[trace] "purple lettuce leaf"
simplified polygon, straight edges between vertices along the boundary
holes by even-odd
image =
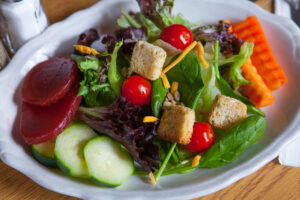
[[[158,27],[161,29],[163,29],[168,26],[172,24],[171,22],[172,20],[171,14],[174,3],[174,0],[137,0],[139,6],[142,14],[149,19]]]
[[[221,48],[221,52],[226,53],[230,52],[234,54],[239,54],[240,49],[243,43],[243,41],[235,36],[233,32],[230,33],[228,30],[231,26],[231,25],[226,23],[220,20],[219,24],[215,25],[208,25],[202,26],[193,30],[194,40],[197,40],[203,42],[212,42],[218,40]]]
[[[124,42],[124,44],[121,49],[123,53],[129,57],[131,57],[135,43],[140,40],[147,40],[147,32],[146,28],[143,27],[134,29],[136,28],[129,27],[128,29],[121,29],[116,31],[116,36],[118,40],[123,40]]]
[[[87,31],[88,32],[82,33],[79,37],[79,38],[77,42],[78,45],[90,46],[93,42],[99,39],[99,37],[98,33],[96,29],[91,29]]]
[[[133,106],[123,97],[118,97],[111,106],[104,107],[92,108],[80,107],[77,114],[78,119],[82,121],[101,133],[108,135],[122,144],[130,153],[135,161],[141,165],[148,173],[155,171],[159,166],[160,161],[159,152],[159,147],[154,142],[154,136],[157,135],[156,129],[157,129],[158,122],[152,123],[143,123],[144,116],[149,115],[152,111],[146,106]]]
[[[111,34],[107,34],[102,38],[101,42],[106,45],[106,49],[109,54],[111,54],[113,51],[115,47],[115,43],[117,42],[117,38],[113,35]]]
[[[116,31],[114,36],[110,34],[107,34],[107,35],[103,37],[102,42],[104,44],[106,44],[106,46],[108,53],[112,53],[113,50],[115,46],[115,43],[123,40],[123,45],[121,49],[122,52],[129,57],[131,57],[131,56],[135,43],[140,40],[146,40],[147,38],[147,31],[144,27],[138,28],[134,28],[130,27],[126,29],[121,29]]]

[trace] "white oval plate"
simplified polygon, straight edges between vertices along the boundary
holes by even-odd
[[[89,8],[79,12],[65,20],[49,27],[45,32],[22,47],[11,62],[0,74],[0,89],[1,93],[0,104],[0,156],[3,162],[21,172],[43,187],[60,193],[85,199],[119,199],[173,199],[187,199],[202,196],[217,191],[254,172],[277,156],[282,147],[296,137],[295,130],[300,120],[299,108],[300,102],[300,92],[297,88],[300,84],[300,32],[298,27],[290,20],[270,14],[257,6],[244,0],[183,0],[177,0],[175,4],[174,13],[181,12],[187,18],[192,21],[202,20],[206,23],[215,23],[221,19],[229,19],[235,22],[240,21],[251,15],[256,15],[262,24],[275,55],[288,77],[288,83],[278,91],[274,92],[276,103],[264,110],[267,114],[267,129],[262,139],[248,149],[233,162],[225,166],[211,169],[200,169],[188,174],[163,177],[155,188],[138,177],[132,177],[121,186],[113,189],[96,186],[90,183],[67,177],[57,170],[52,170],[42,166],[33,159],[28,148],[19,135],[19,116],[18,107],[20,103],[19,87],[24,76],[35,64],[55,55],[69,55],[73,50],[72,46],[76,41],[79,34],[93,27],[97,27],[100,33],[113,31],[116,27],[116,21],[122,7],[128,10],[137,10],[138,6],[134,0],[117,0],[111,1],[103,0]]]

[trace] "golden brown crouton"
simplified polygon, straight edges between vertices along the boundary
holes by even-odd
[[[221,95],[217,95],[215,99],[208,117],[208,120],[211,125],[217,128],[224,129],[230,128],[233,125],[241,121],[247,117],[247,106],[243,103],[240,101],[233,98]]]
[[[166,52],[161,48],[157,46],[151,44],[145,41],[138,41],[135,46],[133,52],[131,60],[131,70],[136,73],[145,77],[151,80],[156,80],[160,76],[166,57]]]
[[[158,128],[158,136],[168,141],[179,143],[184,145],[190,143],[190,139],[192,136],[193,130],[193,126],[195,119],[195,112],[191,109],[187,107],[180,105],[173,105],[164,111]]]

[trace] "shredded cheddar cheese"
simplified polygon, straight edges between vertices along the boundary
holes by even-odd
[[[171,88],[171,92],[174,96],[175,93],[178,89],[178,84],[179,86],[178,82],[174,81],[172,84]]]
[[[199,160],[200,162],[201,155],[196,155],[193,159],[192,163],[192,167],[197,167],[195,166],[199,165]]]
[[[164,74],[162,77],[162,79],[163,85],[165,89],[169,89],[170,88],[170,84],[168,80],[166,75]]]
[[[154,176],[152,172],[150,172],[149,175],[150,179],[152,184],[155,185],[156,183],[155,177]]]
[[[204,67],[205,68],[209,67],[208,66],[207,62],[205,61],[204,54],[204,49],[202,44],[200,44],[202,43],[198,41],[196,46],[198,53],[198,57],[200,61]]]
[[[145,116],[143,119],[143,123],[150,123],[158,121],[159,119],[153,116]]]
[[[163,70],[160,76],[162,79],[165,74],[167,72],[173,67],[181,61],[196,45],[198,43],[195,41],[193,42],[181,53],[179,57],[170,64],[165,68]]]
[[[88,54],[92,54],[96,56],[96,55],[100,54],[98,51],[90,47],[82,45],[74,45],[74,47],[76,50],[82,52],[80,53]]]

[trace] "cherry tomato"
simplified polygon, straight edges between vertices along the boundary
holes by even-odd
[[[124,81],[122,88],[122,96],[124,96],[127,100],[131,102],[132,105],[137,105],[141,106],[142,105],[149,104],[151,99],[152,87],[150,82],[146,79],[140,76],[131,76]]]
[[[193,42],[193,35],[189,29],[183,25],[177,24],[175,24],[168,27],[163,30],[160,36],[160,39],[170,44],[178,49],[184,50],[187,46]]]
[[[199,152],[204,151],[210,147],[214,142],[214,137],[215,139],[214,133],[210,125],[204,122],[195,122],[193,128],[193,134],[190,143],[184,146],[186,149],[192,152]]]

